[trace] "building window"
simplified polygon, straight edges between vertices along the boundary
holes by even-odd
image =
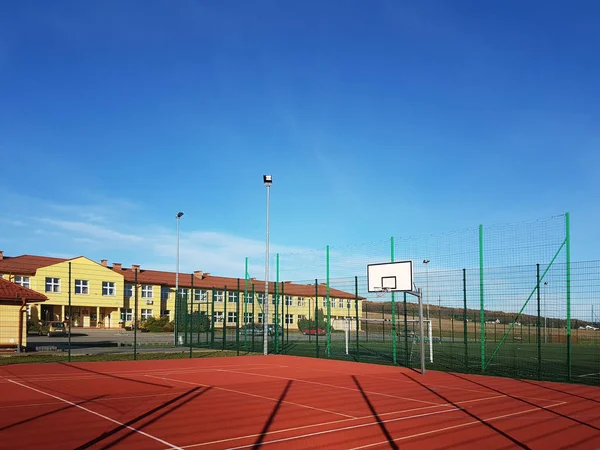
[[[331,299],[330,300],[332,309],[333,308],[335,308],[337,303],[336,304],[336,300],[337,299],[333,298]]]
[[[286,306],[293,306],[293,300],[292,296],[286,296],[285,298]]]
[[[133,320],[133,316],[132,309],[130,309],[120,308],[120,313],[121,321],[124,322],[129,322]]]
[[[152,310],[153,309],[141,309],[141,318],[142,320],[146,320],[152,317],[153,317]]]
[[[327,297],[323,298],[322,303],[323,308],[327,308],[327,298],[325,298]]]
[[[258,293],[257,296],[257,303],[262,305],[264,301],[264,297],[265,297],[264,293]]]
[[[115,283],[113,282],[102,282],[102,295],[105,296],[115,296]]]
[[[58,278],[46,277],[45,282],[45,292],[52,293],[59,293],[60,291],[60,279]]]
[[[179,288],[178,292],[180,300],[181,299],[185,299],[187,302],[188,294],[188,288]]]
[[[237,313],[235,312],[228,312],[228,316],[227,321],[228,323],[232,323],[235,324],[237,321]]]
[[[286,314],[285,317],[285,323],[288,324],[292,324],[294,323],[294,319],[292,314]]]
[[[161,310],[161,317],[169,317],[170,315],[170,310]]]
[[[153,286],[151,285],[142,285],[142,298],[153,298]]]
[[[253,303],[253,294],[251,292],[247,292],[245,295],[245,303],[249,304]]]
[[[297,302],[299,307],[303,307],[304,305],[304,298],[302,297],[298,297]]]
[[[351,301],[349,298],[347,301],[347,309],[350,309],[351,307]]]
[[[170,287],[166,286],[161,286],[161,299],[162,301],[166,301],[169,299],[170,291]]]
[[[31,319],[31,305],[29,304],[26,305],[27,317],[29,319]]]
[[[264,315],[263,313],[258,313],[258,323],[263,323],[263,319]]]
[[[30,288],[30,277],[26,276],[15,276],[14,279],[14,283],[26,288]]]
[[[217,323],[223,323],[223,317],[224,319],[223,311],[215,311],[214,314],[214,322]]]
[[[89,294],[89,281],[87,280],[77,280],[76,278],[75,283],[75,294],[85,294],[83,295]]]
[[[251,313],[246,313],[248,312],[244,313],[244,323],[249,324],[249,323],[253,323],[253,314]]]
[[[224,292],[222,291],[214,291],[214,297],[215,295],[214,301],[217,302],[223,302],[224,300]]]
[[[297,319],[298,321],[306,319],[306,315],[300,314],[297,317]]]
[[[125,284],[124,289],[124,297],[129,298],[135,297],[134,296],[133,285],[129,284]]]
[[[229,292],[228,295],[228,302],[231,303],[237,303],[238,301],[238,293],[236,292]]]
[[[194,292],[194,301],[197,302],[207,302],[208,300],[208,292],[205,290],[199,289],[195,289]]]
[[[279,301],[278,296],[279,298],[278,294],[277,296],[273,294],[271,294],[271,301],[272,305],[277,305],[278,303],[278,299]]]

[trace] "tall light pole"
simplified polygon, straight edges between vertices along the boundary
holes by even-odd
[[[269,300],[268,293],[269,295],[269,223],[270,201],[270,188],[272,184],[272,175],[263,175],[263,182],[267,189],[266,212],[266,247],[265,270],[265,295],[263,301],[263,329],[264,355],[268,355],[268,322]]]
[[[429,297],[428,278],[429,280],[428,271],[428,265],[431,261],[428,259],[424,259],[422,264],[425,264],[426,270],[426,300],[427,320],[431,319],[430,318],[429,309]]]
[[[546,287],[544,290],[544,343],[547,343],[547,289]],[[548,281],[544,282],[544,286],[546,286],[547,288],[548,282],[546,282]]]
[[[174,319],[175,331],[174,335],[175,337],[175,345],[177,345],[178,333],[178,315],[179,311],[178,307],[179,283],[179,266],[180,232],[180,218],[185,214],[182,212],[178,212],[176,216],[177,222],[177,234],[176,257],[176,269],[175,292],[175,321]]]

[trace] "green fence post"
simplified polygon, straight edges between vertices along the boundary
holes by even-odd
[[[237,290],[236,317],[236,353],[238,357],[240,352],[239,347],[239,334],[240,312],[240,280],[241,279],[237,278]],[[244,303],[245,301],[245,296],[243,299]]]
[[[315,319],[316,341],[316,357],[319,358],[319,337],[318,308],[318,279],[315,279]]]
[[[189,321],[188,319],[189,325],[189,356],[191,360],[193,351],[192,349],[193,341],[193,327],[194,323],[193,318],[194,318],[193,314],[194,292],[194,274],[190,274],[191,286],[189,292],[190,310]]]
[[[541,304],[540,281],[540,265],[539,262],[536,266],[536,279],[537,301],[537,318],[536,322],[537,328],[537,348],[538,364],[537,370],[538,380],[541,380]]]
[[[329,244],[326,247],[326,287],[327,321],[327,342],[326,351],[327,357],[331,357],[331,315],[330,292],[330,253]]]
[[[479,258],[480,280],[480,341],[481,363],[481,373],[485,372],[485,316],[484,293],[484,267],[483,244],[483,225],[479,225]]]
[[[466,370],[468,373],[469,369],[468,346],[468,338],[467,305],[467,298],[466,275],[466,270],[467,269],[463,268],[463,315],[464,337],[465,363]]]
[[[406,367],[410,367],[408,344],[408,324],[407,319],[408,321],[407,314],[408,316],[407,305],[407,296],[406,292],[403,293],[404,315],[404,329],[405,351],[405,365]]]
[[[134,282],[136,287],[135,291],[135,295],[134,310],[133,317],[134,339],[134,343],[133,347],[134,353],[134,360],[137,360],[137,321],[138,299],[138,291],[137,287],[138,283],[138,270],[136,267],[134,278]]]
[[[382,326],[381,330],[382,336],[382,342],[385,343],[385,312],[384,308],[385,304],[383,302],[381,305],[382,309],[382,313],[381,311],[382,317]]]
[[[214,285],[211,290],[211,312],[210,325],[211,323],[210,332],[210,346],[211,348],[215,348],[215,290]]]
[[[71,262],[68,262],[68,308],[69,313],[68,334],[68,362],[71,362],[71,334],[72,312],[72,299],[71,295],[72,291],[72,269]],[[21,349],[18,350],[21,351]]]
[[[244,317],[243,321],[244,325],[244,348],[246,352],[248,351],[247,338],[247,332],[249,323],[247,322],[248,310],[247,302],[248,294],[248,256],[245,259],[245,274],[244,297]]]
[[[355,329],[356,337],[356,358],[358,361],[359,355],[359,321],[358,300],[358,278],[359,277],[355,276],[355,306],[356,318],[355,316],[356,324],[356,331]]]
[[[274,327],[274,335],[275,353],[278,354],[279,352],[278,326],[279,322],[279,272],[279,252],[276,255],[276,279],[274,287],[274,307],[275,311],[273,323]]]
[[[565,218],[566,244],[566,291],[567,325],[567,358],[568,380],[572,381],[572,372],[571,349],[571,284],[570,261],[570,215],[567,211]]]
[[[393,364],[397,364],[397,344],[396,327],[395,304],[395,294],[393,291],[391,294],[392,324],[392,344],[393,360]],[[393,235],[390,240],[391,254],[391,262],[394,262],[395,259],[394,248],[395,247]]]
[[[227,338],[227,309],[228,297],[227,286],[224,287],[223,296],[224,310],[223,314],[222,337],[222,350],[225,350]]]

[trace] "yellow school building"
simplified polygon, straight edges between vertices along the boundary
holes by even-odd
[[[179,286],[180,297],[189,299],[201,309],[209,305],[215,327],[232,326],[254,323],[263,323],[264,281],[215,276],[205,272],[179,273],[150,270],[137,265],[125,268],[119,263],[108,264],[108,260],[93,261],[83,256],[67,259],[33,255],[7,256],[0,250],[0,278],[45,295],[48,299],[43,303],[30,305],[27,312],[28,320],[39,321],[71,321],[71,327],[96,328],[119,328],[130,325],[137,317],[138,324],[148,318],[168,317],[170,321],[175,320],[175,286]],[[328,298],[331,308],[332,325],[340,327],[346,317],[355,316],[356,305],[360,314],[364,298],[350,293],[320,285],[306,285],[287,282],[277,284],[270,282],[269,287],[269,322],[273,323],[276,292],[280,324],[295,330],[299,319],[314,317],[316,307],[326,312]]]

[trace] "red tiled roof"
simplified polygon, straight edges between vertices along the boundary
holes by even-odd
[[[211,289],[217,289],[238,290],[238,280],[240,292],[245,290],[245,278],[239,278],[223,277],[204,274],[203,276],[192,274],[180,273],[178,283],[179,287],[186,288]],[[138,271],[137,280],[137,284],[145,284],[160,285],[174,287],[176,284],[176,274],[173,272],[166,272],[142,269]],[[315,296],[315,284],[297,284],[290,282],[279,283],[278,292],[288,295],[311,297]],[[122,275],[127,283],[135,283],[135,271],[130,268],[125,268],[117,269],[113,267],[109,267],[114,271]],[[265,282],[251,278],[248,285],[250,291],[254,285],[254,291],[258,293],[264,293],[265,289]],[[354,294],[336,289],[330,287],[330,296],[338,298],[349,298],[354,299]],[[318,296],[325,296],[327,291],[325,283],[318,285]],[[269,293],[275,293],[275,282],[269,282]],[[358,299],[364,299],[362,296]]]
[[[66,261],[68,259],[41,256],[31,255],[22,255],[15,257],[4,257],[0,261],[0,274],[35,275],[37,269]]]
[[[20,303],[24,298],[27,303],[36,302],[42,302],[48,299],[46,296],[33,290],[21,286],[4,279],[0,279],[0,301],[13,301],[16,303]]]

